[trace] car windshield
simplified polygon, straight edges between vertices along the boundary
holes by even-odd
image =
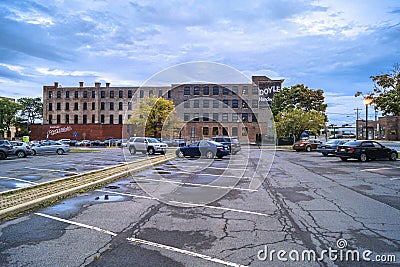
[[[217,146],[221,146],[221,143],[220,143],[213,141],[207,141],[213,145]]]
[[[149,138],[146,140],[150,143],[159,143],[159,141],[157,139],[153,138]]]
[[[340,142],[339,140],[331,140],[326,143],[327,144],[336,144]]]

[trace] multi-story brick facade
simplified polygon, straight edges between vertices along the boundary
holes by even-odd
[[[253,83],[243,84],[185,84],[155,87],[112,87],[107,83],[103,86],[96,82],[93,87],[84,86],[83,82],[79,82],[79,87],[62,87],[56,82],[51,86],[43,86],[43,125],[32,127],[32,139],[49,138],[49,133],[57,133],[50,137],[54,139],[67,138],[72,138],[72,133],[76,133],[79,139],[103,139],[109,137],[122,138],[122,127],[129,118],[135,105],[147,96],[155,95],[173,101],[176,107],[176,112],[184,123],[184,125],[176,138],[196,139],[207,138],[217,135],[225,135],[236,136],[240,139],[246,139],[253,142],[265,139],[264,132],[259,126],[265,127],[272,118],[267,116],[262,116],[261,122],[259,115],[266,110],[273,94],[280,90],[283,80],[272,80],[264,76],[253,76]],[[70,126],[68,131],[56,130]],[[107,132],[107,136],[99,136],[101,132]],[[109,129],[115,129],[114,133]]]

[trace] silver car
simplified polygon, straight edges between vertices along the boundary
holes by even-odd
[[[32,149],[30,147],[27,143],[19,141],[10,141],[11,145],[12,143],[14,154],[19,158],[23,158],[27,156],[28,155],[32,155],[33,153]]]
[[[67,152],[70,152],[70,149],[68,145],[63,144],[59,142],[55,142],[55,141],[50,140],[48,141],[41,141],[40,143],[32,145],[31,150],[32,148],[33,154],[33,155],[49,153],[56,153],[59,155],[61,155]]]

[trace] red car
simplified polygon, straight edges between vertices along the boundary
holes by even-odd
[[[313,150],[317,149],[318,145],[322,143],[322,141],[315,139],[310,139],[308,140],[294,143],[292,148],[298,152],[301,151],[311,152]]]

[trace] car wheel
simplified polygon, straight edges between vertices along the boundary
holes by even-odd
[[[64,150],[62,149],[57,149],[57,151],[56,151],[58,155],[60,155],[64,154]]]
[[[364,153],[362,153],[359,158],[359,161],[364,162],[366,162],[368,159],[367,155]]]
[[[307,146],[306,148],[306,152],[311,152],[312,150],[311,146]]]
[[[341,157],[340,159],[343,161],[347,161],[349,159]]]
[[[397,153],[393,152],[391,152],[389,156],[389,160],[394,161],[397,159]]]
[[[218,159],[222,159],[224,157],[222,156],[217,156]]]
[[[33,156],[37,155],[37,154],[36,150],[32,150],[32,155],[35,155]]]
[[[149,149],[148,147],[148,154],[150,155],[154,155],[155,153],[155,152],[154,148],[150,147]]]
[[[26,155],[24,151],[18,151],[16,155],[17,155],[18,158],[22,158],[26,157]]]
[[[214,153],[211,151],[207,151],[206,156],[206,158],[211,159],[215,158],[214,157]]]
[[[180,150],[179,150],[177,154],[178,157],[180,158],[184,158],[185,156],[184,152]]]
[[[7,155],[3,152],[0,151],[0,160],[6,159]]]
[[[135,147],[131,146],[133,147],[129,147],[129,151],[131,155],[132,155],[136,154],[136,150]]]
[[[161,155],[165,155],[167,153],[165,151],[161,151],[160,153]]]
[[[324,153],[326,152],[322,153],[322,155],[326,157],[327,155],[328,157],[328,153]]]

